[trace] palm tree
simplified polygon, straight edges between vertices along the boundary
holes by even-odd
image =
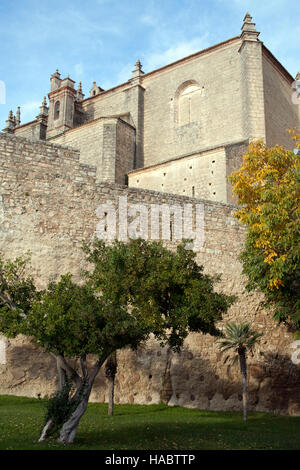
[[[234,323],[228,323],[225,328],[225,333],[223,333],[223,339],[219,341],[219,348],[223,351],[233,351],[234,353],[233,364],[239,360],[241,375],[242,375],[243,397],[243,413],[244,421],[247,421],[247,352],[252,352],[254,347],[257,343],[259,338],[264,334],[258,333],[251,329],[251,323],[242,323],[238,324]],[[228,360],[230,356],[227,356],[224,362]]]

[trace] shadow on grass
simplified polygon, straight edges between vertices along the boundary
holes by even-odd
[[[158,404],[156,405],[115,405],[114,408],[114,415],[117,416],[123,416],[143,414],[144,415],[146,414],[150,414],[160,412],[160,413],[164,412],[168,412],[171,408],[166,405],[162,404]],[[105,407],[103,415],[107,415],[107,411],[108,405],[106,404],[100,404]]]
[[[38,443],[39,433],[43,417],[43,412],[40,401],[33,399],[24,399],[20,397],[1,397],[0,403],[7,406],[1,406],[0,435],[0,449],[7,449],[90,450],[156,450],[241,449],[300,449],[300,417],[293,417],[263,413],[250,412],[248,421],[244,424],[241,412],[222,412],[174,407],[169,407],[163,404],[159,405],[116,405],[114,417],[107,416],[107,404],[89,403],[87,411],[80,423],[78,431],[74,444],[66,446],[57,443],[54,438],[43,443]]]
[[[263,415],[259,416],[250,416],[246,424],[238,414],[224,418],[219,423],[217,415],[195,416],[194,420],[188,416],[184,416],[184,422],[175,416],[168,420],[165,413],[161,418],[157,418],[156,422],[135,421],[131,423],[116,417],[111,420],[99,421],[98,425],[94,425],[92,429],[84,425],[79,429],[75,445],[82,447],[109,449],[146,449],[150,450],[177,449],[284,449],[299,449],[300,418],[295,420],[295,427],[290,426],[290,420],[286,421],[280,417]]]

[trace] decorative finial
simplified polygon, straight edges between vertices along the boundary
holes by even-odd
[[[257,41],[260,33],[255,29],[255,23],[252,22],[252,18],[249,12],[247,12],[245,16],[243,21],[244,21],[243,25],[241,29],[242,31],[241,38],[245,40],[247,39],[248,40]]]
[[[142,70],[142,65],[139,59],[136,61],[135,68],[132,72],[132,74],[131,83],[134,84],[141,83],[141,77],[144,73]]]
[[[78,87],[76,95],[76,100],[78,101],[82,101],[84,97],[84,95],[82,91],[82,83],[80,80],[78,83]]]
[[[12,110],[9,111],[8,119],[6,121],[6,127],[3,131],[6,133],[14,133],[14,129],[16,125],[15,117],[14,116]]]
[[[46,96],[44,96],[42,103],[40,107],[40,111],[38,117],[37,115],[37,119],[40,121],[43,121],[48,115],[48,110]]]
[[[44,96],[41,107],[40,108],[41,111],[40,114],[45,114],[44,111],[47,110],[48,112],[47,101],[46,96]]]
[[[53,73],[51,77],[55,77],[60,78],[60,74],[58,70],[58,67],[55,72],[56,73]]]
[[[20,116],[20,107],[18,107],[17,110],[16,114],[16,118],[15,121],[17,126],[20,125],[21,121]]]
[[[249,12],[247,12],[245,16],[243,21],[246,22],[251,23],[252,18]]]

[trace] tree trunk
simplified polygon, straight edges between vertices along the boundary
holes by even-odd
[[[109,416],[113,416],[114,400],[114,376],[113,378],[109,378],[108,393],[108,414]]]
[[[114,351],[109,357],[106,362],[105,368],[106,376],[108,380],[108,415],[111,416],[113,415],[114,401],[114,391],[115,377],[117,370],[117,358],[116,351]]]
[[[51,430],[53,429],[54,423],[52,419],[48,420],[41,433],[41,435],[38,441],[38,442],[42,442],[46,440]]]
[[[243,393],[242,391],[243,403],[243,415],[244,421],[247,421],[247,371],[246,356],[246,352],[245,348],[240,348],[238,352],[239,355],[240,369],[242,377],[242,387]]]
[[[66,372],[62,367],[61,359],[53,354],[51,355],[56,359],[56,363],[58,375],[58,391],[62,391],[63,388],[66,381]],[[46,440],[49,436],[54,426],[54,421],[51,419],[49,419],[42,430],[40,437],[38,441],[38,442],[42,442]]]
[[[171,347],[168,347],[166,357],[166,364],[165,371],[163,376],[163,380],[162,387],[160,393],[160,399],[162,403],[167,404],[170,400],[173,394],[173,389],[171,376],[170,372],[172,363],[173,352]]]
[[[58,390],[61,392],[66,382],[66,379],[67,375],[65,370],[63,369],[62,368],[59,363],[59,362],[58,358],[57,361],[58,379]]]
[[[81,417],[82,417],[86,410],[92,386],[89,390],[85,395],[69,419],[69,420],[64,423],[61,429],[60,434],[58,441],[65,444],[69,444],[73,443]]]
[[[103,355],[96,363],[92,369],[89,374],[87,372],[85,377],[86,383],[86,388],[83,394],[83,396],[75,410],[67,421],[63,425],[60,431],[60,435],[57,441],[65,444],[69,444],[73,443],[81,417],[82,417],[86,410],[88,403],[91,391],[96,377],[100,369],[107,357],[107,355]],[[78,393],[77,389],[76,396]],[[83,380],[81,385],[83,385]]]

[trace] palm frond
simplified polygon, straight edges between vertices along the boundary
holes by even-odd
[[[263,336],[263,333],[259,333],[251,329],[251,323],[236,323],[232,322],[227,324],[224,331],[222,336],[222,340],[218,341],[219,348],[223,351],[233,350],[237,351],[239,347],[240,348],[244,348],[249,351],[252,351],[254,347],[257,343],[260,337]]]

